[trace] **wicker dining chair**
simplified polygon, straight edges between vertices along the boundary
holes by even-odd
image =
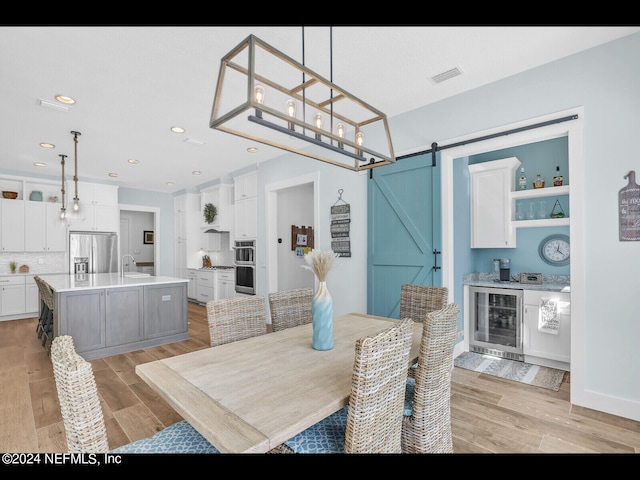
[[[305,324],[312,323],[313,318],[312,311],[312,301],[314,294],[313,289],[309,288],[301,288],[284,291],[274,292],[268,294],[272,329],[273,332]]]
[[[444,287],[410,284],[401,284],[400,311],[399,319],[411,318],[414,322],[423,322],[428,313],[442,308],[447,305],[448,293],[448,288]],[[414,378],[417,365],[413,365],[409,370],[409,376]]]
[[[48,349],[50,351],[54,331],[53,324],[54,307],[53,292],[51,286],[39,276],[35,275],[34,280],[38,288],[41,306],[38,323],[36,328],[38,338],[42,338],[42,346],[45,347],[48,339],[50,343]]]
[[[451,374],[453,366],[453,352],[457,331],[457,327],[460,308],[458,304],[452,303],[441,309],[428,313],[424,322],[415,379],[408,378],[405,401],[405,416],[402,423],[402,453],[453,453],[450,406]]]
[[[333,414],[286,441],[285,445],[297,453],[401,453],[401,446],[400,442],[407,374],[407,365],[412,341],[413,321],[409,319],[404,319],[375,335],[361,338],[355,343],[355,355],[349,404]]]
[[[67,442],[67,448],[70,453],[191,453],[218,453],[218,450],[203,437],[185,419],[163,429],[151,437],[141,439],[122,446],[113,450],[109,450],[105,421],[93,372],[92,365],[76,353],[72,337],[67,335],[55,337],[51,345],[51,357],[55,381]]]
[[[216,300],[210,300],[206,304],[211,347],[216,346],[256,336],[267,334],[265,298],[261,296],[253,296],[247,295],[240,297],[233,297]]]

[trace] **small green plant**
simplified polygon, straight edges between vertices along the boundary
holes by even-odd
[[[207,203],[204,207],[204,215],[205,221],[209,224],[213,223],[214,220],[217,214],[217,210],[215,206],[211,203]]]
[[[9,263],[10,268],[12,273],[16,273],[17,263],[13,261]]]

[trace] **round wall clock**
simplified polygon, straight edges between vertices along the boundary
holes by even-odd
[[[570,243],[569,236],[562,234],[553,234],[543,239],[539,246],[539,254],[542,260],[548,264],[554,266],[564,266],[569,264],[570,260]]]

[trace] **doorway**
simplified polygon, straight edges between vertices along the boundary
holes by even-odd
[[[145,266],[152,262],[154,269],[154,275],[160,275],[161,265],[159,264],[160,254],[160,244],[156,241],[160,238],[159,215],[160,212],[158,207],[152,207],[136,205],[130,205],[120,204],[120,238],[119,243],[120,251],[119,258],[128,253],[132,255],[137,261],[144,262]],[[153,231],[154,243],[145,243],[145,232]]]

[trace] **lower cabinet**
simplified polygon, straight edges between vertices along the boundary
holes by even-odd
[[[235,274],[234,270],[219,270],[217,271],[216,298],[217,299],[231,298],[235,296]]]
[[[209,300],[215,300],[215,270],[198,270],[197,273],[197,301],[205,305]]]
[[[4,277],[0,278],[1,291],[0,294],[0,315],[12,315],[25,313],[26,301],[25,280],[25,276],[17,276],[13,277]]]
[[[137,287],[112,289],[106,289],[106,320],[105,324],[106,346],[122,345],[127,343],[139,341],[144,339],[144,326],[143,322],[144,306],[144,290],[142,286]]]
[[[198,273],[196,269],[187,269],[187,279],[189,280],[187,292],[187,296],[189,300],[197,301],[197,273]]]
[[[524,290],[524,310],[523,351],[526,362],[549,367],[570,370],[571,350],[570,352],[571,337],[570,293],[547,291]]]
[[[187,296],[187,283],[179,284],[146,286],[144,300],[144,322],[145,338],[150,339],[183,333],[188,330],[186,294]]]

